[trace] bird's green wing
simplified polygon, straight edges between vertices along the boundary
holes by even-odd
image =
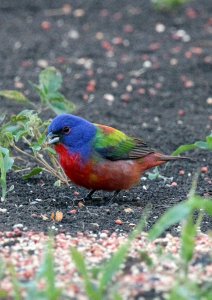
[[[156,152],[147,146],[142,140],[128,136],[122,132],[116,129],[103,125],[95,124],[97,131],[96,136],[94,142],[94,147],[95,151],[105,158],[113,161],[117,160],[136,159],[141,158],[151,153]]]

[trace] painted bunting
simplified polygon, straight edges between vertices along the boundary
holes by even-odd
[[[91,198],[92,194],[97,190],[115,191],[114,196],[121,190],[127,190],[138,184],[143,173],[147,170],[173,160],[181,159],[186,157],[176,157],[165,155],[149,147],[143,140],[129,136],[122,132],[114,128],[108,126],[92,123],[80,117],[69,114],[63,114],[54,118],[48,129],[48,144],[54,144],[56,152],[59,154],[60,163],[66,174],[74,183],[87,189],[91,190],[86,199]]]

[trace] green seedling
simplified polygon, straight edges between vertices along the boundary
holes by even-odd
[[[0,90],[0,96],[4,97],[8,99],[13,100],[21,104],[30,106],[34,109],[39,112],[43,111],[45,109],[51,109],[54,113],[58,114],[65,113],[72,113],[75,109],[75,105],[71,101],[67,100],[63,94],[60,91],[63,81],[61,73],[54,67],[48,67],[39,74],[39,84],[37,85],[31,82],[30,82],[39,96],[40,100],[40,104],[38,105],[33,102],[27,98],[24,94],[18,91],[12,90]]]
[[[184,4],[188,3],[191,0],[152,0],[152,2],[155,8],[159,10],[165,11],[169,11],[174,10],[183,5]]]
[[[60,182],[68,184],[68,180],[57,159],[55,151],[51,148],[50,148],[46,142],[46,135],[48,126],[50,121],[43,122],[37,113],[31,110],[25,110],[17,115],[11,117],[9,121],[1,126],[0,133],[0,139],[2,147],[0,149],[0,160],[1,176],[2,198],[5,199],[6,193],[6,174],[13,166],[15,172],[22,172],[28,170],[28,168],[18,167],[13,164],[15,159],[16,162],[20,161],[20,163],[24,162],[25,166],[29,161],[34,162],[38,165],[22,177],[27,180],[33,176],[37,175],[44,171],[45,171],[55,176]],[[25,148],[28,147],[25,151],[20,148],[20,143],[25,144]],[[11,152],[14,158],[9,156]]]
[[[32,84],[39,96],[43,105],[48,107],[49,108],[57,114],[67,113],[71,113],[75,110],[75,106],[72,102],[68,101],[65,97],[60,91],[62,84],[62,76],[60,72],[53,67],[49,67],[40,73],[39,78],[39,83],[38,85]]]
[[[45,254],[44,259],[36,274],[34,279],[33,279],[28,282],[24,283],[19,280],[13,266],[8,266],[9,272],[11,279],[13,287],[14,299],[23,299],[22,292],[24,289],[24,299],[29,300],[60,300],[62,293],[62,289],[56,287],[56,275],[54,259],[54,254],[53,256],[54,251],[53,242],[51,238],[50,238],[47,245]],[[40,281],[45,282],[45,289],[40,289],[39,286]]]
[[[192,144],[187,144],[179,146],[172,154],[172,155],[176,156],[181,154],[185,152],[197,149],[208,150],[208,151],[212,151],[212,132],[210,135],[206,137],[205,141],[198,141]]]
[[[96,270],[89,270],[86,264],[84,256],[75,248],[71,248],[71,255],[76,267],[78,272],[81,276],[83,280],[86,293],[88,299],[95,300],[99,300],[110,299],[109,295],[113,295],[111,299],[123,299],[116,291],[112,291],[112,284],[113,280],[123,264],[126,259],[133,241],[137,238],[142,231],[146,224],[147,213],[144,211],[144,216],[137,226],[128,238],[127,242],[122,245],[118,250],[107,262],[103,264]]]
[[[174,285],[166,293],[166,298],[170,300],[196,300],[203,299],[210,300],[212,297],[212,287],[210,282],[206,282],[200,285],[192,280],[189,272],[189,268],[193,261],[197,231],[201,223],[204,212],[212,217],[212,202],[208,199],[199,196],[195,194],[197,178],[196,179],[189,194],[188,199],[168,210],[155,224],[148,234],[150,242],[154,240],[167,230],[171,226],[180,222],[182,223],[180,257],[172,256],[176,263],[178,271],[173,276]],[[77,270],[83,281],[87,299],[97,300],[112,299],[119,300],[123,299],[118,289],[119,285],[114,282],[117,274],[121,269],[126,259],[133,242],[140,234],[146,224],[146,216],[139,223],[135,230],[130,234],[127,241],[114,253],[110,259],[96,267],[88,267],[84,256],[75,248],[71,248],[71,255]],[[15,299],[21,299],[22,291],[24,290],[25,299],[30,300],[47,300],[45,299],[56,300],[63,299],[63,292],[65,295],[65,290],[58,289],[56,282],[56,272],[53,255],[54,251],[54,246],[52,240],[50,239],[43,262],[34,279],[26,283],[20,282],[17,277],[17,275],[11,267],[7,266],[7,271],[11,276]],[[147,248],[144,246],[138,254],[140,254],[140,260],[145,262],[148,267],[154,270],[154,262],[149,257]],[[38,288],[40,280],[44,281],[46,285],[45,291]],[[167,257],[167,253],[160,253],[160,262]],[[0,295],[7,297],[6,291],[2,290]],[[0,277],[4,276],[4,271],[0,269]],[[194,213],[199,213],[198,218],[194,219]]]
[[[39,76],[39,85],[32,84],[36,91],[40,97],[40,104],[36,105],[23,94],[21,92],[13,90],[0,90],[0,96],[1,96],[27,106],[32,106],[36,111],[24,110],[17,115],[11,117],[10,121],[4,124],[5,115],[0,115],[0,121],[1,125],[0,132],[0,142],[1,146],[0,151],[0,163],[1,177],[2,199],[4,200],[7,192],[6,185],[6,173],[13,167],[16,172],[22,171],[27,169],[20,168],[14,165],[14,160],[10,155],[10,153],[14,154],[16,160],[35,161],[38,165],[27,174],[22,177],[26,180],[44,171],[46,171],[58,178],[57,185],[59,186],[62,181],[68,184],[68,181],[56,158],[55,151],[46,144],[46,133],[50,120],[43,122],[39,116],[39,113],[43,111],[43,109],[50,109],[57,114],[64,113],[72,113],[75,108],[74,104],[66,99],[64,95],[60,91],[62,84],[62,76],[60,72],[53,67],[49,67],[41,72]],[[19,143],[20,142],[24,143],[29,148],[25,151],[20,148]],[[16,156],[17,152],[20,156]],[[30,148],[31,152],[28,151]]]
[[[14,186],[11,186],[8,191],[7,190],[6,176],[8,171],[11,170],[14,163],[14,160],[11,156],[10,158],[10,153],[8,149],[0,146],[0,165],[1,175],[0,180],[2,191],[2,193],[1,200],[4,201],[6,197],[7,191],[8,192],[13,190]]]
[[[174,286],[170,292],[168,299],[171,300],[190,300],[207,299],[209,300],[212,294],[212,287],[208,288],[207,286],[200,286],[195,282],[189,279],[189,267],[191,264],[194,256],[197,231],[201,224],[204,213],[206,213],[212,217],[212,202],[209,200],[196,195],[195,193],[197,178],[193,182],[192,188],[189,194],[188,200],[182,202],[169,209],[159,220],[152,228],[149,232],[149,239],[154,240],[167,230],[171,226],[180,222],[182,222],[181,240],[181,246],[180,259],[178,263],[179,273],[176,278]],[[198,213],[198,217],[195,222],[194,212]]]

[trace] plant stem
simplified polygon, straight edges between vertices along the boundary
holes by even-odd
[[[67,180],[65,176],[64,176],[59,172],[54,170],[54,168],[49,165],[41,156],[39,157],[35,155],[34,156],[26,152],[25,152],[18,147],[14,144],[12,144],[12,146],[15,150],[24,155],[28,157],[33,160],[36,160],[39,164],[43,166],[45,171],[51,174],[52,174],[60,180],[67,185],[69,185]]]

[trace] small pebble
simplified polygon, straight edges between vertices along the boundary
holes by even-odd
[[[42,68],[47,68],[48,66],[48,61],[43,59],[39,59],[37,62],[37,65]]]
[[[52,25],[49,21],[43,21],[41,24],[41,28],[46,31],[49,31],[51,29]]]
[[[65,15],[67,15],[71,14],[72,10],[72,6],[71,5],[66,3],[66,4],[63,5],[62,10]]]
[[[172,182],[171,185],[172,187],[176,187],[177,185],[177,183],[176,182]]]
[[[100,236],[100,238],[104,239],[108,237],[108,234],[104,232],[101,232],[99,236]]]
[[[178,64],[178,60],[176,58],[172,58],[171,60],[170,58],[170,65],[174,65],[173,66]]]
[[[185,116],[186,112],[185,114],[185,110],[181,109],[178,110],[178,115],[181,117]]]
[[[14,230],[16,228],[23,228],[23,224],[19,223],[21,224],[17,224],[13,225]]]
[[[73,15],[78,18],[83,17],[85,15],[85,11],[82,9],[76,9],[75,11],[74,9]]]
[[[104,33],[100,32],[97,32],[95,37],[96,37],[97,40],[102,40],[104,37]]]
[[[144,68],[150,68],[152,65],[151,61],[148,61],[148,60],[144,62],[143,65]]]
[[[180,170],[179,173],[179,175],[183,176],[184,174],[185,176],[185,171],[184,170]]]
[[[79,209],[80,208],[83,208],[85,206],[81,200],[78,204]]]
[[[156,32],[160,33],[164,32],[166,28],[164,24],[160,23],[157,23],[155,27]]]
[[[104,94],[104,96],[103,96],[106,101],[113,102],[115,99],[113,95],[111,94]]]
[[[77,210],[75,209],[71,210],[70,209],[69,214],[76,214],[77,212]]]
[[[120,225],[124,224],[123,223],[123,221],[119,219],[117,219],[116,221],[115,219],[115,224]]]
[[[68,37],[72,39],[76,39],[75,40],[79,38],[79,36],[80,36],[78,31],[73,29],[68,32]]]
[[[127,33],[132,33],[134,31],[134,27],[130,24],[126,24],[124,27],[124,32]]]
[[[131,208],[125,208],[124,211],[126,213],[132,213],[133,211],[133,209]]]
[[[208,173],[208,167],[207,166],[203,166],[202,168],[201,166],[201,173],[206,173],[204,174]]]
[[[186,88],[190,88],[194,86],[194,82],[191,80],[186,80],[184,83],[184,87]]]
[[[206,100],[207,104],[212,105],[212,97],[208,97],[210,98],[206,98],[208,99]]]

